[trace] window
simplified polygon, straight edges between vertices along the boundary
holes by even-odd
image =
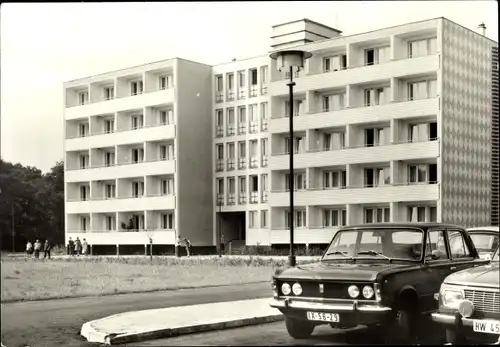
[[[306,222],[306,211],[304,210],[298,210],[294,211],[294,226],[298,228],[305,227],[306,227],[307,223]],[[285,211],[285,226],[286,228],[290,228],[291,224],[290,217],[290,213],[289,211]]]
[[[131,126],[132,130],[143,128],[144,124],[144,116],[142,115],[136,115],[131,117]]]
[[[89,197],[88,191],[90,190],[88,186],[84,185],[83,185],[81,186],[80,187],[80,200],[85,201],[86,201],[90,198]]]
[[[257,104],[253,104],[248,106],[249,110],[250,126],[250,133],[256,133],[258,130],[258,119],[257,108]]]
[[[88,168],[89,164],[89,156],[86,154],[84,154],[79,156],[80,162],[80,169],[84,169]]]
[[[268,106],[267,102],[265,103],[261,103],[261,130],[263,131],[267,131],[268,127]]]
[[[294,191],[303,190],[307,189],[306,188],[306,174],[304,173],[298,173],[294,174],[294,181],[293,183],[294,187]],[[285,187],[286,191],[290,191],[290,176],[287,172],[287,174],[285,174]]]
[[[323,227],[336,227],[345,226],[346,224],[346,210],[344,209],[327,209],[323,211]]]
[[[254,86],[258,84],[258,73],[257,69],[251,69],[250,72],[250,81],[252,86]]]
[[[268,140],[267,138],[263,138],[262,140],[261,138],[261,166],[263,167],[267,167],[268,161]]]
[[[161,181],[161,195],[173,195],[174,193],[174,179],[172,178],[168,178]]]
[[[366,89],[365,88],[364,95],[364,106],[369,106],[382,105],[388,103],[390,99],[390,88],[388,87],[376,87],[378,88]]]
[[[227,135],[230,136],[234,135],[235,133],[235,119],[234,108],[229,108],[225,111],[227,111]]]
[[[140,196],[144,196],[144,182],[142,181],[140,182],[132,182],[132,187],[133,197],[137,198]]]
[[[408,222],[426,222],[426,207],[424,206],[409,206],[407,209],[407,217]]]
[[[106,229],[107,231],[111,231],[116,230],[116,218],[113,216],[106,216]]]
[[[160,145],[159,148],[160,153],[159,156],[160,160],[173,160],[174,158],[174,145],[172,144],[169,144],[165,145]]]
[[[437,80],[428,80],[426,81],[420,81],[416,82],[408,83],[408,100],[416,100],[429,98],[433,98],[437,97]]]
[[[448,233],[450,248],[452,259],[455,258],[466,258],[470,257],[470,253],[468,249],[467,245],[464,239],[463,234],[459,231],[449,231],[446,233]]]
[[[333,95],[329,95],[323,96],[323,110],[324,112],[337,111],[343,109],[344,109],[344,98],[345,98],[344,94],[331,94]]]
[[[239,160],[238,167],[240,169],[242,169],[246,167],[246,143],[245,141],[242,141],[238,142],[238,162]]]
[[[160,125],[173,125],[173,110],[169,109],[170,110],[160,110],[159,114],[160,116]]]
[[[216,136],[219,137],[223,136],[223,110],[221,109],[217,110],[216,111]]]
[[[346,185],[346,171],[344,170],[339,170],[337,171],[324,171],[323,174],[323,188],[327,189],[330,188],[338,188],[345,187]]]
[[[246,107],[244,106],[240,107],[238,107],[238,133],[241,134],[245,134],[246,132]]]
[[[298,136],[296,136],[293,141],[294,153],[303,153],[304,149],[303,146],[304,142],[302,137]],[[290,137],[289,139],[288,137],[284,139],[285,151],[286,154],[289,154],[290,150]]]
[[[239,196],[239,203],[242,204],[246,203],[246,193],[247,189],[246,184],[246,177],[244,176],[239,176],[238,178]]]
[[[246,75],[245,71],[239,71],[238,74],[239,86],[240,88],[244,88],[246,85]]]
[[[336,71],[346,69],[347,65],[347,58],[346,54],[340,54],[342,55],[337,55],[332,57],[328,57],[324,58],[323,65],[324,63],[324,72]]]
[[[83,231],[87,231],[88,229],[88,223],[89,225],[87,217],[80,217],[81,230]]]
[[[224,165],[223,160],[224,162],[224,145],[222,144],[217,144],[216,147],[216,161],[217,159],[216,166],[216,171],[223,171]]]
[[[373,48],[365,50],[365,65],[372,65],[382,63],[389,61],[390,57],[390,47],[385,47]]]
[[[161,214],[161,228],[167,230],[171,230],[175,228],[174,223],[174,214],[172,213]]]
[[[261,194],[262,192],[261,200],[264,204],[265,203],[268,201],[268,175],[266,174],[262,174],[261,177]]]
[[[107,167],[115,165],[115,153],[113,152],[105,152],[105,166],[107,166]]]
[[[143,162],[144,158],[144,149],[140,148],[139,149],[135,148],[137,149],[132,149],[132,163],[138,163]]]
[[[115,124],[114,119],[110,119],[112,120],[105,120],[105,133],[112,133],[114,132]]]
[[[390,184],[390,166],[385,168],[366,168],[364,176],[365,187],[375,187]]]
[[[409,142],[422,142],[432,140],[437,140],[437,122],[430,122],[432,123],[409,124],[408,138]]]
[[[264,95],[268,94],[267,93],[268,74],[268,66],[262,66],[260,69],[261,90],[261,94]]]
[[[370,147],[382,145],[386,145],[390,143],[390,133],[389,128],[368,128],[370,129],[365,129],[365,147]]]
[[[428,232],[427,236],[425,257],[429,260],[445,260],[449,259],[449,254],[445,242],[445,232],[440,230],[432,230]]]
[[[78,93],[79,105],[84,105],[88,103],[89,99],[89,93],[86,91]]]
[[[232,143],[227,143],[227,169],[229,170],[233,170],[235,167],[235,146],[234,142],[230,142]]]
[[[324,133],[323,136],[323,150],[325,151],[336,150],[340,150],[344,148],[345,146],[345,134],[341,132],[334,132],[332,133]]]
[[[232,73],[227,75],[227,87],[228,91],[233,91],[234,89],[234,74]]]
[[[223,195],[224,193],[224,179],[222,178],[218,178],[217,181],[217,191],[218,195]]]
[[[294,116],[297,116],[302,113],[302,108],[301,110],[302,104],[302,100],[295,100],[293,104],[293,112]],[[290,105],[289,101],[285,101],[285,117],[288,117],[290,113]]]
[[[258,156],[257,158],[258,152],[258,141],[256,140],[251,140],[249,141],[250,157],[250,167],[252,168],[256,168],[258,165]]]
[[[261,228],[263,228],[263,229],[268,227],[268,220],[267,222],[268,216],[268,211],[266,210],[262,210],[261,213]]]
[[[116,197],[116,184],[106,184],[105,189],[105,195],[106,199],[111,199]]]
[[[254,228],[256,227],[257,211],[249,211],[249,228]]]
[[[228,204],[231,205],[235,204],[235,193],[236,189],[235,184],[235,178],[233,177],[228,177],[227,180],[228,198]]]
[[[88,123],[80,123],[79,126],[79,135],[80,137],[84,137],[88,136],[88,131],[89,127]]]
[[[429,55],[433,55],[437,53],[437,38],[427,38],[429,39],[424,39],[412,41],[408,43],[408,54],[409,58],[419,57]]]
[[[142,81],[138,80],[140,81],[135,81],[131,82],[131,94],[132,96],[140,94],[144,93],[143,92],[143,81]]]
[[[432,182],[433,183],[437,182],[437,164],[424,164],[420,165],[410,165],[408,169],[408,183],[428,183]]]
[[[222,75],[218,75],[220,76],[216,76],[216,87],[217,92],[222,92],[223,90],[223,79]]]
[[[390,222],[390,208],[386,207],[384,208],[366,208],[365,211],[365,223],[379,223]]]
[[[114,86],[109,86],[111,87],[105,87],[104,90],[104,99],[106,100],[110,100],[114,99]]]

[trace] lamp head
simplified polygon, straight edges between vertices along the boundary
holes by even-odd
[[[277,66],[279,71],[289,71],[291,67],[299,71],[304,67],[305,60],[309,59],[312,55],[312,53],[304,51],[298,50],[284,50],[282,51],[278,51],[271,54],[270,58],[277,61]]]

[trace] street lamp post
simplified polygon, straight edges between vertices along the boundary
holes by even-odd
[[[295,71],[298,72],[304,67],[304,61],[312,56],[310,52],[295,50],[273,52],[270,56],[273,60],[277,60],[278,71],[282,71],[289,72],[289,83],[286,84],[289,86],[289,179],[290,201],[289,213],[290,227],[290,251],[288,259],[290,268],[296,265],[296,258],[294,254],[294,174],[294,169],[293,156],[294,152],[293,141],[294,137],[293,130],[293,88],[296,84],[293,80],[293,75]]]
[[[218,248],[217,246],[218,251],[218,255],[219,257],[223,256],[221,255],[222,249],[221,251],[222,244],[221,246],[222,234],[222,203],[219,199],[218,201],[219,211],[219,223],[217,237],[217,242]]]

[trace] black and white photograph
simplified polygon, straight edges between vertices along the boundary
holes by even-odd
[[[198,346],[400,345],[500,345],[499,114],[498,1],[490,0],[462,1],[373,1],[9,2],[0,6],[0,181],[1,347]]]

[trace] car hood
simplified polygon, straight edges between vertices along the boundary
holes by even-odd
[[[497,262],[492,262],[489,264],[472,268],[460,271],[448,276],[445,280],[445,284],[457,284],[466,285],[498,288],[500,285],[500,264]]]
[[[315,280],[340,280],[363,281],[375,281],[380,273],[391,270],[414,267],[415,264],[392,264],[376,262],[377,263],[346,263],[338,262],[325,261],[302,265],[287,269],[275,274],[275,278],[280,279],[292,279]]]

